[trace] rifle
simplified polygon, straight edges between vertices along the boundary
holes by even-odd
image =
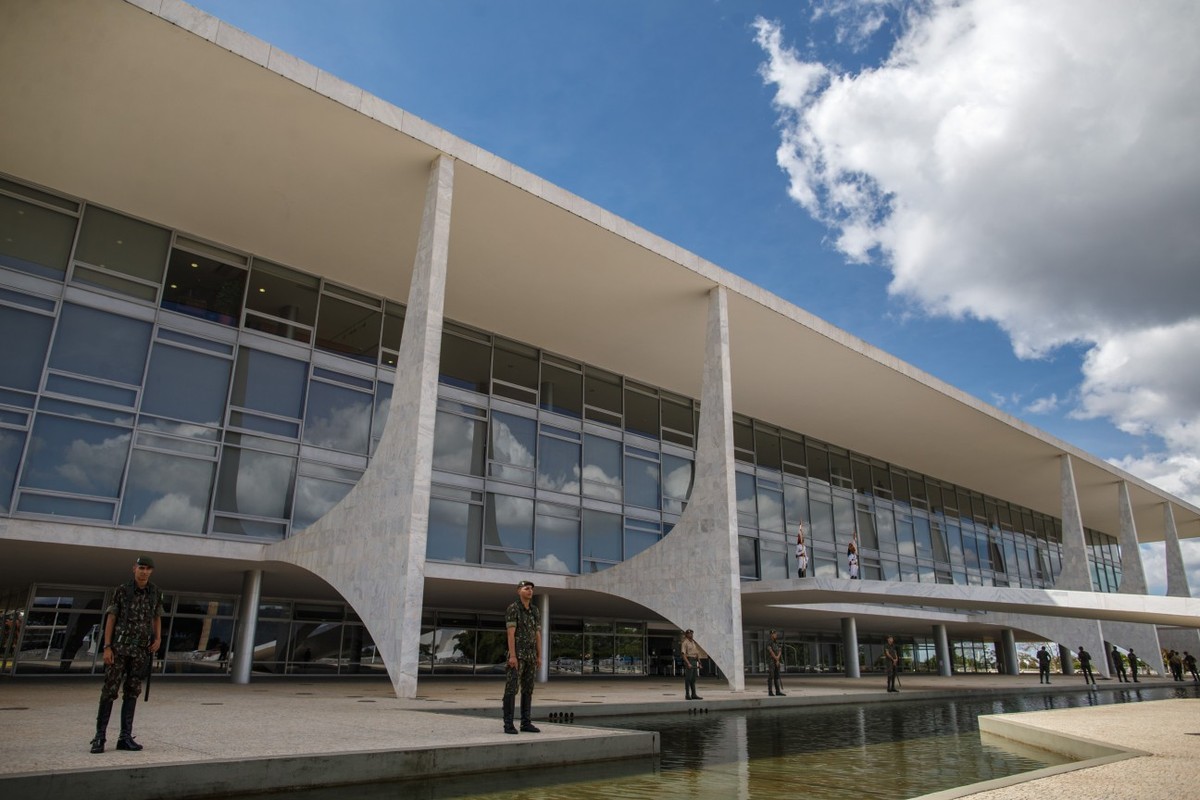
[[[151,678],[153,671],[154,653],[149,653],[149,657],[147,659],[147,664],[146,673],[144,677],[145,686],[144,701],[148,701],[150,693],[150,688]]]

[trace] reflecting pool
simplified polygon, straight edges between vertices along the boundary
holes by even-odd
[[[415,781],[303,792],[286,795],[305,800],[412,798],[475,800],[559,800],[712,798],[716,800],[770,800],[799,797],[818,799],[876,797],[897,800],[1068,762],[1055,754],[982,744],[976,718],[982,715],[1200,696],[1196,688],[1156,687],[1152,689],[1111,689],[1068,695],[1029,695],[856,704],[787,709],[639,716],[623,719],[586,720],[586,725],[659,731],[662,756],[654,759],[476,775],[430,781]]]

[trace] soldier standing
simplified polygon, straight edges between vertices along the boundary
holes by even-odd
[[[157,586],[150,581],[154,568],[154,561],[149,556],[139,556],[133,567],[133,579],[116,587],[111,604],[107,607],[103,638],[103,658],[105,666],[105,677],[98,708],[96,734],[91,743],[91,753],[103,753],[106,740],[106,732],[113,704],[123,686],[123,700],[121,710],[120,733],[116,750],[140,751],[144,747],[133,739],[132,728],[134,714],[143,679],[147,674],[153,655],[160,647],[162,610],[161,594]]]
[[[532,696],[535,678],[541,662],[541,631],[539,610],[532,603],[534,582],[522,579],[517,585],[518,601],[511,603],[506,610],[507,650],[506,678],[503,699],[504,733],[517,734],[519,730],[513,725],[515,698],[519,688],[521,694],[521,732],[539,733],[540,729],[533,725],[531,718]]]
[[[781,666],[782,646],[778,639],[777,630],[770,630],[770,639],[767,645],[768,665],[768,687],[769,695],[787,696],[782,690],[781,681]]]

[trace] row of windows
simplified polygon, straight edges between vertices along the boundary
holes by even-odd
[[[404,307],[124,215],[0,178],[0,265],[13,270],[0,292],[0,336],[29,345],[0,355],[0,507],[12,513],[65,515],[159,530],[278,538],[311,524],[347,493],[361,473],[385,420],[391,376],[374,366],[396,363]],[[444,509],[446,542],[430,537],[430,557],[585,572],[628,557],[650,540],[644,524],[670,531],[691,490],[698,405],[692,400],[530,347],[447,322],[443,336],[434,468],[445,475]],[[762,579],[794,574],[794,556],[786,533],[805,521],[816,574],[844,573],[837,554],[857,531],[866,577],[1041,586],[1060,568],[1059,524],[1050,517],[736,414],[733,425],[737,474],[743,576]],[[499,523],[485,497],[503,497],[532,537],[515,547],[488,538]],[[1119,584],[1119,557],[1109,537],[1094,533],[1090,556],[1098,589]],[[585,512],[620,516],[621,535],[588,536]]]

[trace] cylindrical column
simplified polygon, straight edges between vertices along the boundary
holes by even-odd
[[[1067,646],[1059,644],[1059,651],[1062,674],[1066,676],[1075,675],[1072,652]]]
[[[1005,673],[1014,676],[1019,675],[1020,671],[1016,647],[1015,635],[1012,629],[1003,629],[1001,633],[1002,645],[1002,651],[1005,663]]]
[[[845,673],[846,677],[860,678],[859,651],[855,617],[846,617],[841,620],[843,643]]]
[[[948,677],[952,675],[952,666],[951,655],[949,646],[947,629],[944,624],[934,624],[933,631],[938,669],[938,674],[944,677]]]
[[[257,613],[260,598],[263,573],[262,570],[248,570],[244,574],[239,614],[239,621],[231,670],[232,682],[236,684],[248,684],[250,680],[256,631]]]
[[[544,593],[537,596],[541,629],[541,637],[540,664],[537,676],[537,682],[544,683],[548,681],[550,642],[549,596]]]

